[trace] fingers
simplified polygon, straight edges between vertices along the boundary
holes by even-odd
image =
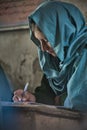
[[[22,100],[24,101],[35,102],[36,100],[35,96],[29,92],[27,91],[26,91],[24,96]]]
[[[22,96],[23,90],[21,89],[19,89],[14,92],[13,101],[15,102],[22,101]]]
[[[13,96],[13,101],[16,102],[22,101],[21,100],[21,98],[20,98],[16,95]]]
[[[35,96],[29,92],[27,90],[24,94],[22,89],[19,89],[14,92],[13,101],[16,102],[21,102],[19,101],[25,102],[29,101],[30,102],[35,102],[36,100]]]

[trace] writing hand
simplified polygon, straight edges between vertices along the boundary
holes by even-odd
[[[14,92],[13,101],[16,102],[21,102],[19,101],[26,102],[35,102],[36,100],[35,96],[31,93],[27,91],[23,94],[24,90],[23,89],[19,89],[15,91]]]

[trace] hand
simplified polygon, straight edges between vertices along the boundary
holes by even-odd
[[[22,101],[23,102],[35,102],[36,100],[35,96],[29,92],[27,90],[23,95],[23,90],[21,89],[17,89],[19,90],[14,91],[13,101],[16,102]]]

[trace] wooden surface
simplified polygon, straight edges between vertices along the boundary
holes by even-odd
[[[2,102],[0,106],[1,110],[0,113],[1,111],[2,119],[1,117],[2,125],[2,130],[84,130],[86,128],[86,119],[87,118],[83,119],[83,114],[77,111],[72,111],[71,109],[67,109],[63,107],[57,106],[48,105],[36,103],[24,103],[20,102],[18,103]],[[84,126],[84,129],[83,128]]]

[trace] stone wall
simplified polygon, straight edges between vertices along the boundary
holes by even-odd
[[[40,85],[40,81],[42,77],[42,73],[39,66],[38,58],[37,53],[37,49],[35,45],[31,41],[29,38],[29,30],[27,29],[22,29],[24,30],[20,30],[6,31],[0,32],[0,62],[3,67],[5,71],[9,76],[13,84],[15,90],[16,89],[24,86],[26,82],[29,82],[30,84],[30,90],[33,91],[36,86]]]

